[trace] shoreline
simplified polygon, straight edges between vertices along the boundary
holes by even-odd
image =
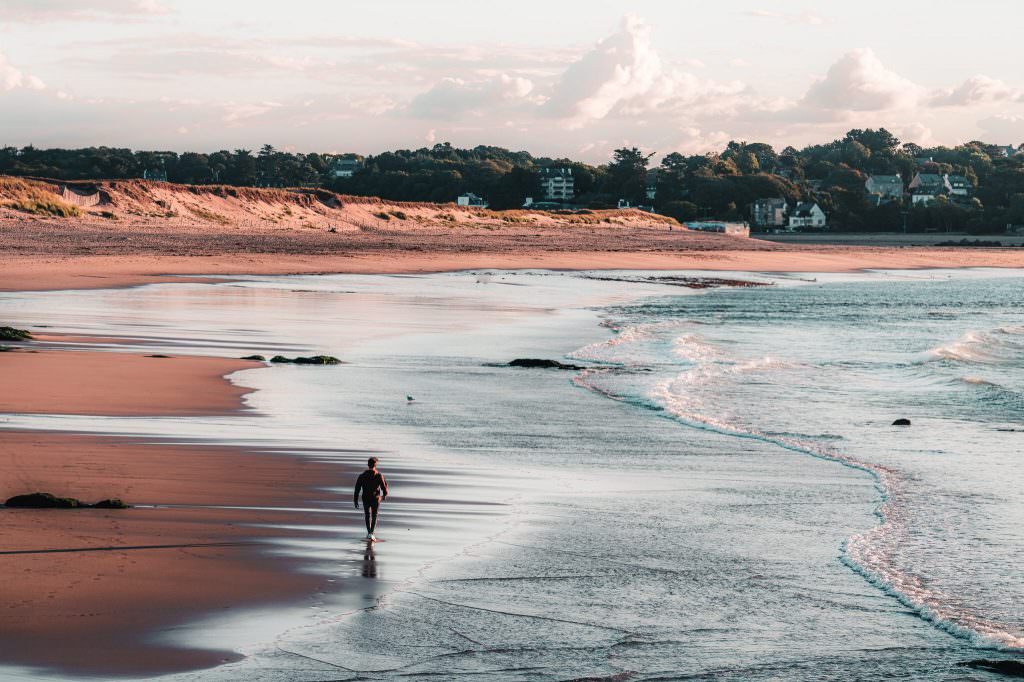
[[[139,632],[150,634],[165,632],[170,625],[194,623],[201,616],[226,613],[252,605],[295,605],[325,590],[341,593],[348,592],[349,586],[326,586],[322,578],[299,573],[303,560],[267,556],[260,553],[257,545],[243,544],[207,548],[189,547],[152,548],[159,544],[198,544],[187,542],[176,543],[153,540],[188,532],[206,538],[223,538],[226,543],[245,543],[297,535],[309,536],[318,532],[307,527],[325,523],[322,518],[330,517],[330,522],[357,526],[361,518],[336,514],[315,515],[281,509],[255,511],[219,509],[220,505],[231,505],[230,491],[224,496],[225,485],[237,484],[239,467],[245,467],[247,482],[259,471],[251,466],[267,455],[281,459],[264,480],[255,482],[240,505],[272,505],[277,491],[259,486],[274,486],[279,479],[299,485],[293,466],[300,462],[311,462],[315,458],[281,455],[224,446],[188,445],[175,447],[204,462],[222,455],[233,477],[221,479],[203,476],[204,488],[162,492],[183,501],[156,504],[198,505],[197,509],[170,508],[155,510],[144,509],[106,512],[76,511],[76,534],[98,541],[117,532],[125,549],[92,554],[84,564],[76,562],[80,572],[92,570],[94,575],[82,577],[77,572],[73,577],[78,583],[72,584],[61,577],[27,584],[39,589],[29,613],[34,616],[39,604],[57,607],[46,602],[69,597],[86,589],[95,590],[81,596],[85,604],[72,603],[81,615],[83,629],[79,635],[65,622],[39,614],[38,619],[45,622],[19,626],[26,630],[25,641],[11,639],[13,653],[0,649],[8,663],[22,663],[16,656],[30,656],[29,663],[54,660],[53,653],[66,641],[82,642],[82,648],[61,653],[69,657],[65,668],[75,671],[90,670],[94,673],[141,674],[202,669],[227,663],[240,658],[229,651],[166,647],[154,647],[139,636]],[[181,453],[170,459],[164,445],[153,444],[152,440],[116,438],[75,433],[61,434],[44,431],[26,432],[45,447],[66,437],[75,445],[66,447],[64,452],[81,452],[84,446],[95,447],[100,455],[105,451],[113,458],[112,446],[120,444],[123,452],[129,446],[136,447],[135,455],[110,460],[109,472],[147,460],[156,472],[180,467]],[[228,582],[233,589],[227,594],[212,594],[214,587],[176,595],[171,602],[159,602],[167,595],[157,592],[122,592],[124,573],[137,579],[156,573],[173,575],[181,582],[194,582],[197,574],[208,584]],[[283,507],[295,504],[295,494],[313,494],[312,489],[333,486],[346,488],[353,471],[333,462],[313,462],[323,466],[323,474],[303,476],[306,487],[296,487],[278,503]],[[114,640],[120,649],[132,652],[118,661],[123,667],[113,671],[92,667],[105,663],[88,652],[103,647],[108,640]],[[86,609],[98,602],[108,607],[112,599],[121,603],[133,600],[149,613],[111,610],[102,614],[107,620],[89,620],[97,613]],[[73,361],[72,354],[82,352],[68,349],[54,350],[49,348],[33,354],[13,353],[5,354],[16,360],[21,356],[30,356],[40,363],[58,356],[67,356],[71,372],[80,364]],[[157,359],[136,355],[140,366],[136,378],[146,377],[140,384],[149,384],[149,372],[169,366],[171,359]],[[55,566],[51,556],[66,557],[85,556],[73,554],[16,555],[0,559],[10,565],[28,556],[39,564]],[[54,489],[54,493],[81,496],[89,501],[118,494],[87,488],[83,491]],[[55,536],[37,533],[38,528],[29,529],[12,526],[18,539],[35,541]],[[268,526],[283,523],[308,526],[302,531],[283,531]],[[126,353],[95,352],[113,361],[134,356]],[[167,611],[165,619],[158,622],[144,619],[163,609]],[[190,494],[217,495],[217,503],[211,503],[208,497],[187,501]],[[134,493],[121,495],[131,504],[146,504]],[[58,545],[50,544],[23,547],[29,550],[49,550]],[[112,400],[128,402],[120,391],[110,390]],[[73,549],[66,535],[57,535],[64,549]],[[46,512],[52,518],[67,519],[67,512]],[[23,579],[19,566],[5,571]],[[84,337],[63,337],[57,334],[52,340],[79,340]],[[153,523],[151,513],[159,513],[163,518],[158,525]],[[34,518],[37,512],[22,511],[20,515]],[[91,585],[89,578],[98,577],[101,586]],[[57,457],[53,462],[62,468],[67,464]],[[63,529],[51,526],[46,532],[59,533]],[[325,482],[325,474],[336,478],[336,482]],[[65,601],[57,615],[64,615],[67,605]],[[0,457],[8,457],[4,447],[0,446]],[[219,375],[213,383],[227,384]],[[222,571],[211,577],[212,566]],[[242,361],[217,359],[228,364]],[[187,361],[202,359],[189,357],[180,360]],[[128,630],[118,630],[122,622]],[[150,580],[136,580],[140,583],[154,582]]]
[[[309,571],[309,560],[267,553],[274,540],[316,538],[335,527],[355,524],[357,519],[329,513],[340,499],[329,488],[347,488],[355,466],[318,452],[305,454],[196,442],[168,443],[166,439],[16,428],[2,430],[0,464],[6,474],[0,484],[0,499],[38,491],[79,498],[84,502],[121,497],[130,509],[3,509],[5,530],[0,562],[10,600],[0,612],[0,656],[5,664],[43,671],[94,675],[143,676],[208,668],[241,658],[235,651],[161,642],[153,637],[214,614],[223,615],[255,606],[305,604],[331,587],[327,575]],[[35,351],[30,341],[0,356],[6,386],[0,401],[1,413],[143,417],[227,416],[249,414],[241,399],[252,390],[231,384],[224,375],[264,365],[256,362],[204,357],[153,358],[131,353],[51,348]]]
[[[620,270],[694,270],[748,272],[853,272],[872,269],[987,268],[1024,268],[1024,249],[941,248],[837,246],[823,248],[807,246],[783,250],[716,249],[685,251],[585,251],[537,250],[514,253],[505,251],[447,252],[402,251],[350,254],[245,253],[193,256],[148,255],[70,256],[56,257],[52,254],[0,258],[0,292],[106,289],[157,283],[207,283],[219,281],[216,276],[328,274],[422,274],[479,269]]]

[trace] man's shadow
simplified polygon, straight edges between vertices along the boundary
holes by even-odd
[[[374,545],[373,541],[367,541],[363,555],[362,570],[362,576],[366,578],[377,578],[378,576]]]

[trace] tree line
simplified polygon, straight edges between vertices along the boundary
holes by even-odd
[[[1024,155],[1006,155],[1001,147],[977,141],[951,147],[925,147],[902,142],[885,129],[855,129],[828,143],[777,151],[766,143],[731,141],[721,152],[693,155],[667,153],[656,167],[651,164],[652,155],[636,148],[617,149],[606,164],[592,165],[565,158],[535,157],[529,153],[484,145],[464,150],[445,143],[413,150],[397,150],[369,156],[282,152],[267,144],[257,151],[242,149],[210,153],[145,151],[105,147],[74,149],[0,148],[0,174],[81,180],[155,177],[178,183],[253,186],[320,186],[345,194],[376,196],[390,200],[447,202],[468,191],[485,197],[496,210],[519,208],[527,197],[542,198],[541,172],[544,167],[570,168],[575,179],[576,207],[611,208],[623,199],[634,205],[652,203],[657,211],[684,221],[704,218],[743,220],[749,217],[749,205],[758,198],[781,197],[792,203],[815,200],[828,214],[832,228],[858,231],[933,230],[1003,231],[1007,224],[1024,225]],[[900,174],[908,184],[917,172],[963,175],[972,186],[971,198],[961,201],[939,200],[927,206],[910,207],[900,201],[876,206],[863,186],[870,174]],[[351,177],[334,177],[332,165],[342,158],[357,159],[361,165]],[[648,189],[656,190],[652,201]]]

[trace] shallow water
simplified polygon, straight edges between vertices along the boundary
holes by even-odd
[[[47,323],[64,332],[143,337],[147,352],[223,354],[326,352],[352,363],[334,368],[277,367],[237,373],[232,379],[259,390],[247,399],[258,414],[209,420],[9,417],[5,425],[138,434],[299,448],[346,448],[353,460],[378,451],[401,499],[387,509],[374,557],[339,525],[318,540],[270,548],[310,558],[310,569],[331,572],[346,592],[322,596],[314,609],[278,610],[227,621],[198,623],[177,637],[230,643],[251,656],[238,664],[181,678],[290,680],[416,677],[546,680],[634,673],[629,679],[727,678],[742,679],[967,679],[956,661],[1013,654],[1024,636],[1020,439],[1024,434],[1024,314],[1018,296],[1024,276],[1012,272],[932,272],[812,277],[749,276],[774,286],[697,292],[652,283],[599,281],[568,273],[463,273],[417,277],[274,277],[211,285],[158,285],[129,290],[0,295],[0,318],[23,325]],[[579,373],[492,366],[519,357],[569,358],[594,367]],[[889,426],[897,416],[913,419],[910,429]],[[347,491],[339,491],[339,514],[347,512]]]

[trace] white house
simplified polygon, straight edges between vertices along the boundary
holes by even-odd
[[[457,197],[457,205],[462,206],[478,208],[488,208],[488,202],[484,199],[472,193],[466,193]]]
[[[814,202],[799,202],[789,215],[789,229],[810,228],[824,228],[827,224],[827,217],[823,210]]]
[[[545,167],[540,169],[540,179],[545,201],[568,202],[572,201],[575,196],[574,180],[571,167]]]

